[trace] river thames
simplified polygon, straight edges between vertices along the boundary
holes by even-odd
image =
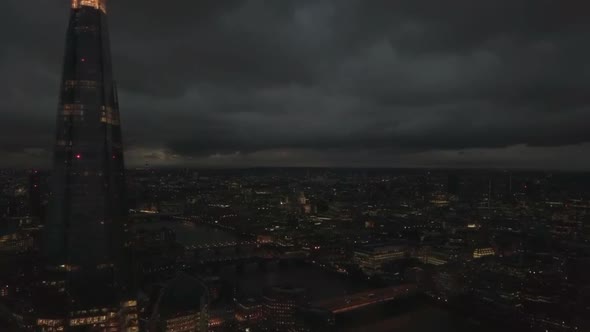
[[[476,321],[431,304],[422,300],[413,300],[395,304],[374,307],[342,317],[337,317],[338,330],[347,332],[360,331],[369,331],[381,332],[392,331],[415,332],[493,332],[500,331],[488,327]],[[253,297],[260,296],[266,287],[279,284],[285,284],[307,288],[311,301],[321,299],[330,298],[352,293],[366,289],[367,285],[353,281],[344,276],[325,271],[313,265],[301,263],[282,266],[275,264],[270,264],[263,269],[254,264],[245,265],[239,272],[232,266],[211,272],[234,284],[241,296]],[[158,222],[137,225],[136,228],[154,229],[167,228],[172,229],[176,235],[177,242],[183,246],[204,245],[235,241],[238,237],[226,231],[206,225],[181,222]]]

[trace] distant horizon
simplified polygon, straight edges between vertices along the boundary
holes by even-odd
[[[138,149],[132,146],[124,149],[126,168],[144,167],[148,163],[151,167],[164,168],[206,168],[219,169],[272,167],[307,168],[363,168],[410,169],[414,168],[431,169],[502,169],[579,172],[590,172],[590,153],[585,153],[586,144],[580,147],[569,147],[573,150],[565,153],[563,149],[519,146],[504,148],[513,158],[501,157],[497,154],[475,149],[458,151],[401,151],[377,150],[361,152],[355,152],[332,150],[332,155],[326,156],[318,151],[280,149],[267,153],[257,152],[247,153],[237,152],[226,154],[215,153],[197,156],[182,156],[160,148],[153,150]],[[54,153],[48,149],[26,149],[27,158],[0,159],[0,168],[49,168]],[[555,153],[555,156],[547,156],[547,153]],[[570,152],[576,157],[569,157]],[[354,158],[350,158],[351,153]]]
[[[227,166],[209,167],[191,166],[173,165],[147,166],[126,166],[125,171],[156,170],[183,170],[206,171],[234,171],[257,170],[335,170],[344,171],[348,170],[389,171],[432,171],[436,172],[440,171],[449,172],[494,172],[498,173],[502,172],[509,173],[563,173],[590,174],[590,170],[547,169],[533,168],[499,168],[473,167],[469,168],[453,167],[429,167],[425,166],[407,167],[389,167],[367,166],[354,167],[344,166],[242,166]],[[0,167],[0,170],[34,170],[42,172],[52,172],[51,167]]]

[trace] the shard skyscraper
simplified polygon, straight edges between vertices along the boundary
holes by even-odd
[[[11,309],[23,331],[46,331],[139,332],[137,301],[127,273],[129,265],[124,236],[127,218],[123,153],[117,94],[112,72],[107,20],[106,0],[71,0],[70,22],[68,26],[57,117],[54,164],[50,186],[51,192],[49,211],[45,225],[42,252],[42,268],[36,269],[38,278],[30,282],[21,302],[15,302]]]
[[[51,190],[50,212],[45,228],[45,239],[44,252],[47,256],[49,263],[68,271],[68,284],[87,283],[92,280],[116,284],[123,244],[123,235],[126,213],[124,163],[117,91],[113,78],[107,20],[106,0],[71,0],[71,10],[66,42],[57,118],[57,128]]]

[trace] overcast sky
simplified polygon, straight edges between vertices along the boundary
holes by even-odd
[[[255,166],[504,167],[590,170],[590,2],[583,0],[283,0],[109,0],[109,18],[115,75],[118,83],[128,165]],[[1,0],[0,71],[0,166],[48,167],[50,161],[69,0]]]

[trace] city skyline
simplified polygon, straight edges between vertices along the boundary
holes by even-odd
[[[580,14],[587,5],[575,3],[562,5],[552,2],[521,3],[452,1],[442,5],[423,1],[420,6],[404,1],[393,4],[382,2],[347,1],[289,2],[279,5],[259,1],[181,2],[172,8],[155,1],[111,1],[111,11],[119,13],[112,22],[116,77],[124,108],[123,121],[129,165],[217,167],[294,166],[516,168],[583,170],[590,168],[590,148],[586,126],[590,114],[584,88],[590,74],[582,67],[589,52],[583,41],[588,34],[588,25]],[[7,38],[8,46],[2,57],[2,68],[13,78],[3,89],[0,146],[1,166],[49,167],[54,120],[51,110],[59,84],[59,64],[67,3],[40,3],[37,13],[26,12],[26,2],[9,0],[7,9],[21,35]],[[153,25],[153,17],[162,18]]]
[[[8,52],[0,54],[0,65],[12,79],[0,95],[0,109],[13,105],[16,111],[0,113],[0,330],[4,332],[304,332],[400,331],[415,332],[514,331],[590,332],[590,138],[587,128],[589,109],[585,89],[590,73],[583,65],[590,49],[582,44],[590,24],[582,17],[583,5],[559,6],[552,0],[513,2],[347,0],[178,0],[171,4],[153,0],[61,0],[70,9],[45,2],[30,7],[8,0],[8,21],[18,17],[7,36]],[[62,25],[66,20],[65,41],[52,37]],[[62,45],[58,64],[52,57],[57,45]]]

